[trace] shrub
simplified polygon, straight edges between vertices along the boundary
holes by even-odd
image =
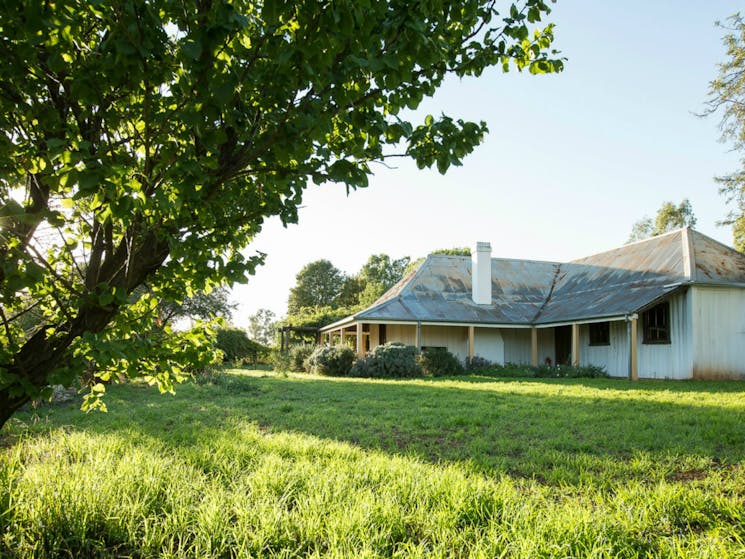
[[[356,375],[368,377],[396,377],[403,378],[422,376],[422,370],[417,361],[418,353],[416,347],[395,342],[391,342],[375,348],[357,367],[354,371]]]
[[[467,357],[464,364],[466,370],[470,372],[474,372],[479,371],[484,369],[488,369],[493,366],[493,363],[487,359],[477,355],[471,358]]]
[[[376,376],[374,370],[372,363],[373,359],[370,355],[356,360],[350,369],[349,376],[361,378],[370,378]]]
[[[290,365],[290,369],[295,372],[310,372],[309,364],[307,363],[308,359],[315,349],[316,346],[308,344],[300,344],[292,347],[289,352]]]
[[[590,365],[575,367],[567,365],[558,365],[554,367],[544,365],[533,369],[536,377],[543,378],[599,378],[608,377],[606,370],[601,366]]]
[[[273,371],[280,373],[288,373],[292,368],[290,353],[286,351],[282,351],[278,349],[273,349],[269,355],[269,363]]]
[[[196,384],[200,385],[217,384],[219,380],[224,374],[223,370],[221,368],[213,366],[206,366],[192,372],[192,376]]]
[[[307,359],[307,361],[311,373],[333,376],[345,376],[349,375],[355,356],[354,350],[344,346],[322,346],[316,348]]]
[[[431,348],[424,351],[419,358],[419,363],[425,374],[433,376],[443,376],[463,374],[465,370],[459,359],[453,354],[445,348]]]
[[[260,360],[265,358],[269,353],[269,349],[255,341],[250,340],[244,330],[236,328],[224,328],[218,330],[215,343],[216,347],[222,351],[224,361],[239,364],[244,362],[248,362],[254,364]]]
[[[535,367],[529,365],[509,363],[503,364],[494,364],[472,371],[479,374],[504,378],[601,378],[609,376],[603,367],[591,365],[586,366],[574,367],[567,365],[550,366],[546,365]]]

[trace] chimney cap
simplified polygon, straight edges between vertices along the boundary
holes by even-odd
[[[491,247],[490,242],[486,242],[478,241],[475,246],[475,250],[476,252],[491,251]]]

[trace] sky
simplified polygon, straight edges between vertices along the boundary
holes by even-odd
[[[654,0],[598,1],[558,0],[548,20],[556,24],[554,45],[566,59],[563,73],[545,76],[490,70],[478,78],[448,80],[433,98],[426,101],[417,112],[419,116],[444,114],[465,120],[486,121],[491,133],[459,167],[451,168],[444,177],[435,170],[418,170],[413,163],[401,160],[376,167],[368,188],[347,193],[343,184],[312,185],[305,193],[298,223],[284,228],[277,219],[270,219],[245,253],[265,252],[266,260],[246,284],[232,287],[232,299],[238,306],[232,322],[245,328],[248,317],[262,307],[270,309],[279,317],[285,316],[288,295],[302,266],[324,258],[349,275],[356,273],[372,254],[419,258],[438,248],[471,247],[478,241],[490,241],[493,257],[566,261],[618,247],[627,240],[633,224],[645,216],[653,217],[663,202],[690,199],[699,231],[731,246],[731,229],[717,224],[729,210],[713,178],[738,168],[740,157],[719,140],[719,115],[702,118],[709,85],[725,55],[722,30],[714,25],[739,9],[732,1]]]

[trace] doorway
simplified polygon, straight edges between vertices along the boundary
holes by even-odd
[[[554,328],[555,351],[556,363],[558,365],[571,365],[571,349],[572,337],[571,326],[560,326]]]

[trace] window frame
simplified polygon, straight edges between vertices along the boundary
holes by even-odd
[[[602,322],[589,323],[589,347],[599,347],[610,346],[610,321],[604,321]]]
[[[670,301],[664,301],[644,311],[642,315],[642,343],[646,345],[667,345],[671,344],[671,332],[670,305]]]

